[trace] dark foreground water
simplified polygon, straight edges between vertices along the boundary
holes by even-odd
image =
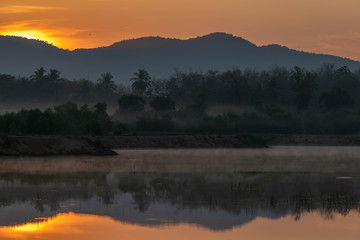
[[[102,158],[72,157],[52,158],[6,158],[0,159],[1,172],[0,177],[0,239],[155,239],[284,239],[360,239],[360,175],[357,171],[360,148],[279,148],[252,151],[248,150],[121,150],[119,156]],[[321,171],[316,164],[325,164],[329,165]],[[311,171],[310,166],[312,160],[317,171]],[[302,163],[309,166],[305,172]],[[275,161],[276,170],[271,161]],[[337,164],[340,170],[336,171]]]

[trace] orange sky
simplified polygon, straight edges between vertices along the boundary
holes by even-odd
[[[213,32],[226,32],[243,37],[258,45],[276,43],[296,49],[319,53],[327,53],[360,60],[360,0],[170,0],[50,0],[0,0],[0,33],[8,35],[18,35],[42,39],[61,47],[70,49],[95,47],[108,45],[121,40],[145,36],[155,36],[174,37],[183,39],[207,34]]]

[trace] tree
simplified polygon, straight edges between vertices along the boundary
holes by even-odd
[[[267,94],[267,96],[268,100],[272,103],[276,103],[278,101],[280,90],[279,82],[277,77],[273,75],[274,76],[271,76],[267,79],[264,82],[264,89]]]
[[[98,124],[99,126],[100,134],[108,133],[111,131],[112,127],[112,122],[108,114],[107,113],[107,103],[97,103],[94,107],[95,121],[92,122],[92,124]],[[95,132],[95,134],[99,134],[99,132]]]
[[[339,88],[333,88],[331,91],[322,93],[320,96],[319,101],[320,107],[325,111],[348,108],[352,107],[354,104],[354,100],[349,96],[348,92]]]
[[[235,70],[228,71],[221,74],[220,77],[223,83],[227,93],[228,103],[233,104],[245,103],[249,98],[250,90],[247,78],[243,75],[242,71],[238,69],[233,69]]]
[[[108,72],[106,73],[101,75],[101,77],[98,81],[97,87],[102,91],[105,93],[113,93],[116,89],[117,87],[115,83],[112,79],[113,79],[113,76],[109,73]]]
[[[295,104],[298,112],[307,109],[309,105],[312,96],[317,87],[315,75],[309,72],[304,73],[304,70],[299,67],[296,66],[292,72],[291,74],[292,88],[292,89],[295,93]]]
[[[175,108],[175,103],[171,97],[167,96],[156,96],[150,103],[150,105],[154,110],[159,111],[167,111],[174,110]]]
[[[137,119],[136,124],[137,129],[143,131],[169,131],[174,127],[174,123],[171,118],[170,114],[165,114],[160,117],[158,115],[150,116],[142,116]]]
[[[36,70],[33,75],[30,76],[30,80],[34,82],[41,82],[45,80],[46,78],[46,74],[45,76],[46,70],[42,67],[41,67],[37,69]]]
[[[55,83],[59,82],[64,80],[64,79],[60,77],[60,73],[61,75],[60,71],[59,71],[55,69],[50,69],[50,71],[47,77],[48,77],[49,81]]]
[[[145,101],[142,97],[137,95],[129,94],[130,95],[125,95],[121,96],[118,102],[120,110],[133,111],[140,111],[144,110]]]
[[[188,110],[189,110],[194,113],[199,114],[204,114],[207,107],[206,104],[206,95],[204,94],[200,94],[196,96],[195,103],[188,106]]]
[[[133,81],[132,88],[133,92],[138,95],[143,96],[148,87],[152,86],[151,85],[151,78],[148,72],[144,69],[139,69],[138,71],[134,73],[134,77],[129,80],[132,81]]]
[[[165,96],[169,95],[168,87],[168,83],[169,81],[163,79],[161,80],[156,80],[151,82],[151,86],[148,88],[147,92],[149,92],[149,95],[152,96]]]
[[[356,75],[352,73],[348,67],[346,66],[342,66],[344,67],[341,67],[335,71],[336,83],[335,81],[334,87],[336,87],[344,90],[348,92],[348,93],[351,97],[359,99],[359,94],[358,94],[360,90],[360,82]]]

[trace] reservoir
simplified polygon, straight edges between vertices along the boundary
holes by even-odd
[[[308,147],[278,146],[267,149],[158,149],[116,150],[119,155],[102,157],[72,156],[61,157],[17,158],[1,157],[0,162],[0,239],[175,239],[227,239],[360,239],[360,147]]]

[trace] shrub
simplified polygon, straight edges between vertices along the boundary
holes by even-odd
[[[114,124],[113,127],[113,133],[119,135],[125,133],[125,132],[128,128],[129,127],[125,124],[120,122],[118,122]]]
[[[175,108],[175,103],[171,97],[167,96],[156,96],[150,103],[150,105],[154,110],[159,111],[167,111],[174,110]]]
[[[120,110],[133,111],[144,111],[145,99],[140,96],[131,94],[128,95],[122,95],[118,101],[118,102]]]
[[[137,119],[136,124],[137,129],[143,131],[169,131],[174,128],[174,124],[169,114],[165,114],[161,117],[157,116],[159,115],[147,116],[143,116]]]

